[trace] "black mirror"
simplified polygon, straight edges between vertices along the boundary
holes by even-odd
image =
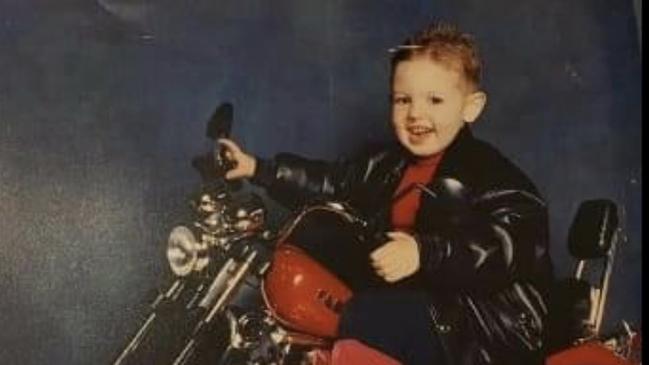
[[[226,102],[219,105],[208,122],[206,133],[207,137],[213,140],[216,140],[220,138],[229,138],[231,130],[233,118],[233,107],[231,103]]]
[[[212,182],[222,179],[226,172],[232,167],[232,163],[224,156],[224,151],[219,145],[215,145],[214,151],[194,157],[192,160],[192,165],[200,174],[204,182]],[[229,138],[231,131],[233,120],[233,104],[226,102],[218,106],[208,121],[206,131],[206,136],[215,142],[220,138]],[[240,184],[236,182],[229,185],[237,185]]]

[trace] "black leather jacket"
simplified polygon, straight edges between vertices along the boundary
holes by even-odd
[[[416,275],[418,282],[432,293],[431,319],[443,341],[450,364],[526,364],[542,363],[544,344],[544,330],[548,316],[548,297],[553,276],[548,247],[548,221],[546,204],[534,186],[522,172],[490,145],[474,138],[466,125],[446,151],[434,179],[427,186],[438,198],[423,199],[416,219],[415,230],[421,257],[421,268]],[[389,231],[388,207],[410,156],[403,148],[395,146],[353,160],[330,163],[305,159],[291,154],[280,154],[273,160],[259,160],[254,182],[265,187],[272,198],[291,205],[304,203],[314,196],[327,196],[346,201],[368,216],[375,216],[385,229]]]

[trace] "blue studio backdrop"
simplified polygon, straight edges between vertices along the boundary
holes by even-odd
[[[190,158],[211,148],[204,125],[217,105],[228,100],[235,106],[233,137],[255,154],[267,157],[284,150],[329,160],[351,153],[364,144],[388,138],[389,49],[434,18],[450,21],[476,36],[485,61],[485,87],[490,100],[474,133],[497,146],[533,178],[550,204],[552,252],[558,276],[567,276],[572,266],[565,244],[569,224],[582,199],[613,198],[622,208],[629,239],[619,250],[605,320],[608,327],[624,319],[641,326],[641,102],[640,1],[572,0],[481,1],[475,0],[374,0],[370,1],[262,0],[0,0],[0,324],[0,364],[76,364],[109,363],[138,327],[157,288],[170,276],[163,251],[169,229],[187,215],[187,198],[199,184],[199,176],[190,166]]]

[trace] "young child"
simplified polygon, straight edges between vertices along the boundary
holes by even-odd
[[[345,201],[369,217],[387,204],[392,204],[385,215],[377,218],[388,239],[367,257],[375,271],[389,285],[356,293],[343,309],[339,328],[340,338],[333,350],[333,363],[373,357],[372,363],[411,364],[540,364],[544,355],[543,333],[548,313],[547,305],[552,272],[548,249],[547,208],[536,188],[522,172],[493,147],[473,137],[469,125],[478,119],[486,103],[486,93],[480,89],[481,63],[473,38],[448,25],[432,24],[391,51],[392,126],[398,143],[355,159],[337,163],[308,160],[292,154],[279,154],[273,159],[262,159],[249,155],[231,140],[219,140],[237,166],[227,173],[227,179],[248,178],[267,189],[270,196],[283,203],[304,202],[315,196],[327,196]],[[426,188],[411,188],[420,183]]]

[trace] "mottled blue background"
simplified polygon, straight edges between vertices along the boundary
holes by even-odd
[[[623,318],[641,324],[641,198],[640,23],[632,1],[578,0],[481,1],[477,0],[416,1],[218,0],[0,0],[0,364],[76,364],[109,363],[139,324],[155,291],[169,276],[162,250],[168,230],[187,215],[187,198],[200,180],[189,164],[190,157],[211,148],[203,133],[206,121],[218,103],[231,100],[235,107],[234,137],[254,153],[265,157],[284,150],[330,159],[354,151],[361,144],[387,138],[388,49],[432,19],[446,19],[475,34],[484,54],[489,105],[475,133],[497,145],[532,177],[549,201],[552,219],[553,254],[559,275],[567,275],[571,264],[564,246],[568,225],[580,201],[596,197],[610,197],[624,207],[629,240],[618,256],[606,318],[609,326]]]

